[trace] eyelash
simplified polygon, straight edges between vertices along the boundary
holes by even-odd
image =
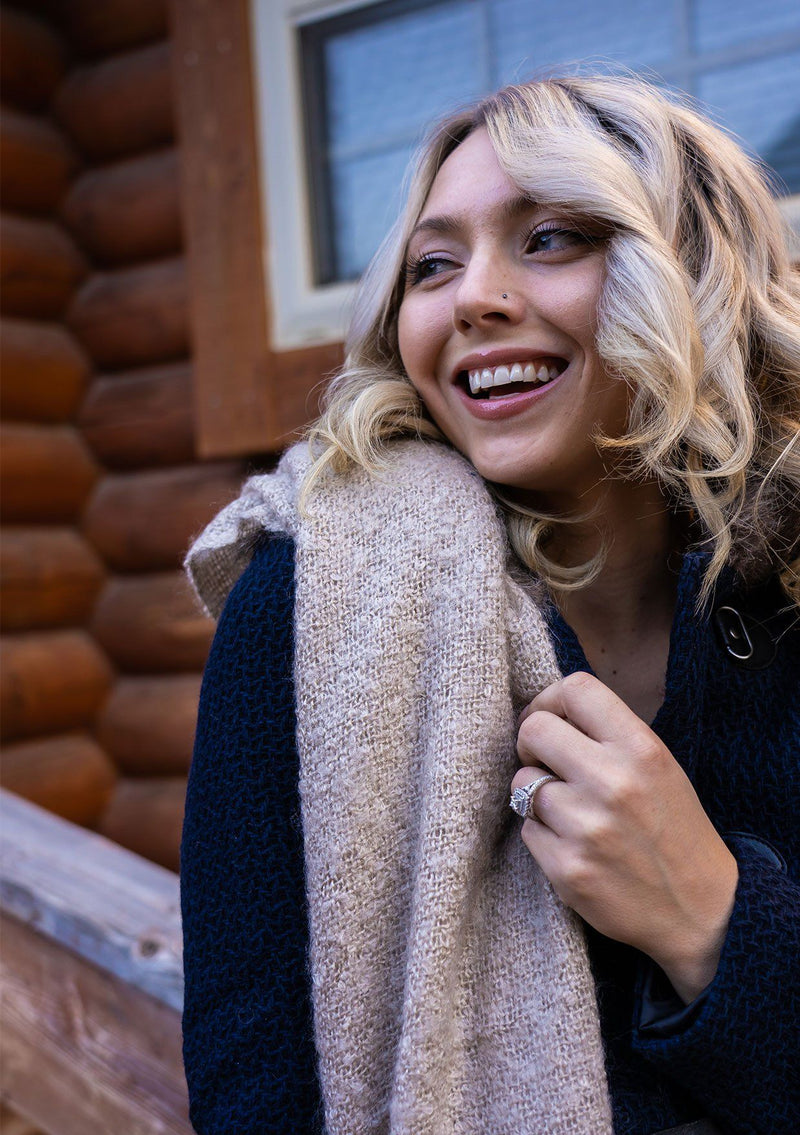
[[[579,243],[592,245],[596,242],[586,234],[578,230],[567,228],[562,225],[553,224],[551,225],[535,226],[528,234],[525,241],[525,248],[528,249],[534,238],[539,237],[553,235],[562,235],[571,238],[575,238]],[[554,250],[545,249],[541,249],[545,252]]]
[[[412,287],[431,277],[423,274],[424,265],[432,265],[440,262],[451,263],[450,258],[444,255],[435,253],[424,253],[418,256],[409,256],[404,267],[404,275],[406,286]],[[586,234],[576,230],[553,224],[554,225],[535,226],[526,236],[524,246],[527,252],[534,238],[557,234],[576,239],[582,243],[591,245],[596,242]],[[540,249],[541,253],[554,250]]]

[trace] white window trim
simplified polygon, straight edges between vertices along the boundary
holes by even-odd
[[[317,286],[313,280],[312,226],[310,222],[309,183],[305,159],[301,80],[296,40],[298,28],[305,23],[374,4],[379,0],[251,0],[251,38],[253,45],[258,140],[261,167],[265,270],[269,284],[272,347],[281,350],[343,340],[356,285],[351,282]],[[793,231],[793,254],[800,257],[800,194],[782,199],[779,204]]]
[[[257,127],[261,169],[265,270],[270,286],[270,316],[273,346],[277,350],[342,340],[356,286],[353,282],[318,286],[313,281],[313,255],[304,136],[301,80],[295,30],[305,23],[373,4],[377,0],[251,0],[251,39],[253,44]]]

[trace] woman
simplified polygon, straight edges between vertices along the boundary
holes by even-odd
[[[794,818],[800,663],[797,569],[800,393],[799,303],[776,210],[758,172],[731,141],[702,118],[636,80],[563,78],[511,88],[444,122],[422,152],[404,215],[366,273],[344,365],[309,443],[291,449],[273,475],[254,478],[193,546],[187,566],[209,610],[222,614],[204,684],[182,852],[187,999],[183,1030],[193,1120],[199,1132],[311,1131],[636,1133],[668,1130],[789,1133],[800,1121],[796,1081],[800,889],[798,833]]]

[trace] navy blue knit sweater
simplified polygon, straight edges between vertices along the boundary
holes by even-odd
[[[660,971],[634,950],[588,930],[589,947],[597,988],[617,1135],[646,1135],[700,1116],[712,1117],[727,1135],[796,1135],[800,1127],[800,837],[796,815],[800,731],[800,626],[771,621],[771,638],[780,637],[774,663],[754,672],[735,662],[694,606],[703,565],[700,556],[685,557],[670,648],[665,701],[652,725],[687,771],[708,813],[738,859],[741,878],[719,968],[712,985],[687,1009],[680,1004]],[[189,782],[181,861],[185,969],[184,1054],[193,1123],[199,1135],[263,1135],[322,1131],[306,961],[307,935],[292,676],[293,544],[284,538],[266,541],[230,595],[218,627],[203,683],[195,752]],[[549,623],[563,673],[589,668],[576,637],[554,610]]]

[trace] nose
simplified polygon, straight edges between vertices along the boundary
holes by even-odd
[[[465,334],[472,328],[489,327],[507,322],[513,323],[519,321],[524,316],[524,298],[521,290],[514,287],[513,270],[510,265],[504,265],[497,256],[486,256],[481,258],[473,257],[465,268],[455,296],[453,317],[455,329]]]

